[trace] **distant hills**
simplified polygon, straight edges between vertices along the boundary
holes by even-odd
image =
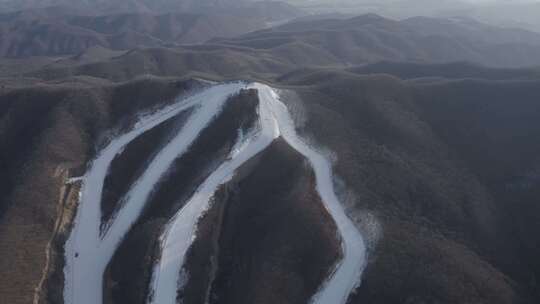
[[[422,65],[463,63],[467,62],[494,68],[540,67],[540,34],[521,30],[499,28],[468,20],[456,19],[416,18],[396,21],[371,14],[347,19],[327,19],[303,18],[278,26],[228,38],[210,38],[214,35],[226,36],[246,29],[243,24],[255,26],[260,25],[257,20],[221,16],[216,18],[206,15],[174,13],[162,15],[142,14],[129,14],[109,16],[68,16],[58,25],[45,25],[33,36],[32,23],[23,23],[19,29],[6,34],[0,44],[4,54],[20,55],[12,59],[0,60],[0,75],[49,79],[58,79],[79,75],[86,75],[113,80],[125,80],[144,74],[171,76],[200,75],[226,77],[275,77],[298,69],[319,67],[332,68],[356,68],[383,62],[413,63]],[[24,61],[26,55],[64,54],[61,58],[45,57]],[[463,75],[463,69],[450,67],[449,73],[453,70],[459,75]],[[180,43],[195,43],[208,38],[206,43],[186,45]],[[33,39],[21,39],[27,35]],[[413,67],[414,75],[419,70]]]
[[[415,16],[448,17],[460,16],[473,18],[492,25],[526,29],[540,32],[540,2],[533,0],[510,0],[506,1],[496,0],[440,0],[436,1],[426,0],[334,0],[286,0],[287,2],[311,12],[326,13],[333,13],[337,12],[357,15],[368,13],[376,13],[386,17],[401,19],[409,18]]]
[[[117,50],[124,50],[140,47],[163,47],[178,44],[200,43],[215,37],[228,37],[267,27],[273,22],[292,19],[303,14],[298,10],[284,3],[274,2],[260,3],[230,6],[215,5],[204,9],[201,2],[199,6],[155,10],[140,5],[122,9],[111,8],[103,11],[99,5],[89,10],[74,6],[63,6],[24,10],[0,15],[0,57],[55,56],[80,53],[90,47],[97,46]],[[118,0],[118,4],[126,2]],[[99,3],[104,5],[108,2]]]
[[[225,9],[236,7],[244,7],[247,5],[261,5],[260,1],[244,0],[20,0],[2,0],[0,3],[0,12],[12,12],[33,9],[45,9],[53,7],[66,7],[89,13],[99,13],[104,14],[132,12],[155,12],[153,13],[176,11],[192,12],[218,8]],[[278,1],[264,1],[265,5]]]
[[[441,13],[442,16],[467,16],[487,23],[501,26],[521,28],[540,32],[540,18],[538,17],[540,13],[540,3],[537,1],[503,1],[501,2],[494,2],[490,4],[477,7],[472,7],[460,9],[449,10]]]
[[[100,16],[65,16],[61,18],[37,17],[16,16],[5,21],[0,21],[2,34],[0,41],[1,55],[11,57],[37,56],[41,55],[54,56],[80,53],[93,46],[99,46],[111,49],[122,50],[140,47],[155,47],[172,45],[178,43],[199,43],[217,36],[231,36],[266,26],[258,17],[248,18],[239,18],[233,15],[224,14],[218,15],[205,15],[182,13],[174,13],[159,15],[143,13]]]
[[[239,46],[292,56],[291,54],[311,54],[300,58],[320,58],[320,62],[329,62],[346,65],[356,65],[384,60],[438,63],[460,61],[469,61],[492,66],[527,66],[540,64],[540,34],[522,30],[497,28],[470,20],[458,19],[441,19],[422,17],[396,21],[371,14],[348,19],[312,20],[293,22],[274,28],[247,34],[238,38],[215,40],[216,43]]]
[[[27,10],[0,15],[0,56],[12,58],[35,56],[60,56],[81,54],[89,48],[98,47],[114,50],[124,50],[148,48],[172,48],[182,52],[187,44],[204,44],[203,50],[227,48],[228,52],[241,53],[241,57],[248,56],[252,53],[264,53],[266,57],[290,66],[348,66],[387,61],[400,61],[426,63],[443,63],[466,61],[494,67],[540,66],[540,33],[524,30],[491,26],[466,18],[442,18],[416,17],[398,21],[371,14],[350,18],[338,16],[304,16],[303,12],[281,2],[262,2],[220,7],[223,3],[219,2],[213,7],[205,11],[198,11],[193,7],[188,11],[173,11],[165,13],[143,10],[127,13],[93,14],[83,14],[73,8],[65,7]]]

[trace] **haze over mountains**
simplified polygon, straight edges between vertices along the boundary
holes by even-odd
[[[153,15],[129,14],[98,17],[64,17],[66,21],[57,26],[42,27],[40,23],[13,21],[21,27],[19,33],[8,31],[1,43],[4,55],[13,57],[0,61],[4,76],[21,76],[35,78],[55,79],[82,74],[117,80],[129,78],[146,73],[161,75],[187,75],[195,72],[233,76],[245,72],[252,75],[263,73],[277,75],[304,67],[348,67],[385,61],[398,61],[422,63],[441,63],[464,62],[502,68],[515,67],[534,67],[540,65],[540,34],[523,30],[498,28],[469,20],[419,17],[396,21],[371,14],[345,19],[334,19],[302,18],[284,25],[227,38],[217,38],[213,36],[229,36],[246,31],[250,27],[261,27],[260,19],[240,19],[225,14],[220,16],[181,14]],[[40,36],[35,35],[34,28],[45,28]],[[43,57],[24,60],[28,55],[40,55]],[[181,46],[182,42],[199,43]]]
[[[0,9],[0,302],[14,304],[147,304],[151,303],[216,304],[359,304],[363,303],[532,304],[540,303],[540,207],[540,35],[530,26],[485,19],[491,7],[533,7],[535,3],[431,1],[283,1],[123,1],[3,0]]]
[[[422,16],[443,17],[471,17],[481,21],[486,22],[492,25],[522,28],[536,31],[540,31],[540,22],[538,16],[540,12],[540,2],[536,0],[511,0],[507,1],[501,0],[441,0],[437,1],[421,0],[382,0],[378,1],[366,0],[338,0],[334,1],[316,0],[290,0],[287,2],[307,10],[321,13],[336,12],[336,11],[347,14],[355,14],[376,13],[387,17],[401,19],[422,15]]]
[[[320,21],[318,17],[305,17],[305,21],[299,21],[270,30],[257,32],[240,38],[245,42],[214,39],[210,44],[234,44],[271,52],[280,52],[288,57],[305,51],[311,54],[302,59],[318,65],[332,63],[353,65],[376,62],[380,60],[430,62],[471,61],[491,66],[512,67],[539,65],[540,34],[520,29],[491,26],[466,18],[437,18],[415,17],[397,21],[367,14],[360,17]],[[184,44],[200,44],[216,38],[234,37],[300,17],[307,13],[281,2],[218,2],[212,4],[179,2],[177,8],[168,10],[135,7],[122,13],[114,9],[107,9],[105,14],[70,6],[26,10],[0,15],[0,30],[3,34],[0,43],[0,54],[5,57],[54,56],[81,54],[88,49],[97,47],[114,50],[129,50],[135,48],[160,47],[172,47]],[[92,6],[98,10],[106,3],[112,5],[116,2],[99,2]],[[258,45],[267,41],[267,47]]]
[[[165,9],[155,10],[144,7],[138,7],[122,9],[104,8],[99,3],[94,6],[97,10],[93,12],[79,7],[63,6],[26,10],[0,15],[0,29],[2,33],[0,48],[2,56],[13,57],[45,55],[53,56],[79,53],[93,46],[124,50],[139,47],[152,47],[179,44],[200,43],[214,37],[228,37],[267,27],[270,22],[294,18],[300,15],[300,11],[281,3],[265,3],[222,7],[178,9]],[[104,3],[114,5],[108,2]]]
[[[183,0],[179,1],[173,0],[159,0],[155,1],[145,0],[77,0],[73,1],[59,0],[30,0],[22,1],[4,0],[0,2],[2,11],[17,11],[31,9],[38,9],[62,6],[83,11],[87,14],[99,12],[101,13],[122,12],[165,12],[173,10],[178,11],[193,11],[207,9],[213,9],[242,6],[257,1],[243,0]]]

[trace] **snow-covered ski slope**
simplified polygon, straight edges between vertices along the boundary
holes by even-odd
[[[237,83],[212,87],[151,115],[147,115],[140,118],[133,130],[112,140],[106,148],[101,151],[82,180],[82,185],[79,207],[72,232],[65,246],[65,256],[66,264],[64,272],[65,276],[64,299],[64,304],[97,304],[102,303],[103,274],[106,267],[123,237],[138,217],[143,208],[147,198],[154,186],[172,163],[174,159],[185,152],[200,132],[221,109],[228,97],[239,90],[243,86]],[[126,200],[104,236],[100,235],[101,212],[100,203],[105,178],[111,163],[117,154],[121,153],[125,146],[142,134],[190,107],[196,107],[195,112],[191,115],[186,124],[166,146],[156,155],[138,181],[132,186],[124,200]]]
[[[153,270],[150,303],[161,304],[176,304],[177,289],[182,287],[181,271],[186,253],[196,236],[196,226],[199,219],[209,207],[211,199],[219,186],[230,180],[241,165],[265,149],[279,136],[309,161],[315,172],[318,192],[328,211],[335,221],[342,240],[343,257],[331,275],[312,299],[313,304],[334,304],[345,303],[350,293],[359,283],[366,259],[365,244],[361,234],[347,216],[335,193],[333,186],[331,164],[327,158],[300,138],[296,132],[294,123],[285,105],[280,101],[278,93],[269,86],[262,84],[229,83],[212,86],[190,97],[160,111],[142,117],[131,131],[113,139],[107,147],[101,151],[82,180],[79,207],[72,232],[65,246],[66,266],[64,270],[65,276],[64,299],[66,304],[102,304],[103,273],[119,244],[139,216],[151,192],[176,158],[185,153],[200,133],[221,111],[229,96],[245,88],[257,89],[259,95],[258,120],[255,129],[239,139],[229,156],[197,189],[194,194],[169,222],[160,239],[162,247],[161,257]],[[101,235],[99,230],[101,218],[100,201],[105,178],[112,161],[129,143],[142,134],[189,108],[195,109],[182,129],[160,151],[151,161],[145,171],[133,185],[124,198],[122,207],[111,221],[108,229]]]

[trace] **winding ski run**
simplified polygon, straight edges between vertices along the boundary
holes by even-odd
[[[113,139],[95,158],[82,180],[79,205],[73,228],[65,246],[65,269],[64,304],[101,304],[103,300],[103,279],[104,271],[123,238],[140,215],[154,187],[176,159],[186,152],[198,136],[222,110],[229,97],[244,89],[257,89],[259,98],[258,121],[256,128],[236,143],[229,156],[198,188],[193,195],[168,223],[160,239],[162,248],[161,257],[154,267],[148,302],[154,304],[176,304],[177,290],[183,286],[180,275],[186,253],[194,240],[198,219],[210,206],[211,199],[219,186],[229,181],[241,165],[264,150],[277,138],[282,138],[309,161],[315,172],[317,191],[336,224],[341,237],[343,256],[330,276],[313,297],[311,302],[317,304],[345,304],[350,293],[359,283],[366,259],[365,244],[362,236],[347,216],[335,193],[333,186],[331,164],[321,153],[308,145],[297,135],[293,121],[285,105],[280,101],[278,93],[269,86],[258,83],[228,83],[214,85],[157,112],[141,116],[135,126],[128,132]],[[123,199],[123,204],[105,232],[100,232],[101,210],[101,199],[104,181],[112,161],[132,141],[142,134],[188,109],[193,110],[184,127],[153,157],[145,171],[133,185]]]

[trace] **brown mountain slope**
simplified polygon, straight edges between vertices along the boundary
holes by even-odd
[[[49,17],[21,15],[11,18],[6,17],[0,21],[0,55],[10,57],[45,56],[54,56],[80,53],[91,47],[96,46],[118,50],[124,50],[139,47],[154,47],[180,43],[200,43],[214,37],[227,37],[244,33],[266,26],[259,16],[248,16],[241,18],[233,14],[204,14],[172,13],[161,15],[138,13],[98,16],[75,16]]]
[[[34,290],[47,272],[53,279],[62,272],[61,263],[63,243],[67,235],[77,199],[77,188],[64,185],[68,176],[81,174],[107,129],[118,126],[138,110],[168,101],[187,87],[177,81],[148,79],[116,86],[73,82],[68,85],[44,85],[21,89],[10,90],[1,94],[0,103],[3,110],[0,117],[1,167],[0,179],[5,183],[0,193],[0,245],[1,255],[7,257],[0,262],[0,272],[3,278],[0,284],[1,299],[10,303],[30,303],[35,296]],[[58,283],[49,285],[45,280],[40,298],[61,294],[62,290]],[[132,93],[136,88],[138,98],[119,94],[123,89]]]
[[[60,3],[48,3],[14,12],[3,12],[0,5],[0,57],[55,56],[80,53],[93,46],[124,50],[140,47],[153,47],[180,44],[201,43],[215,37],[230,37],[266,27],[273,22],[293,19],[304,13],[287,4],[275,1],[254,3],[241,1],[220,2],[176,1],[144,1],[134,0],[129,2],[121,1],[74,2],[68,5]],[[116,7],[118,4],[126,8]]]
[[[317,194],[314,175],[306,161],[295,151],[283,141],[277,141],[257,159],[241,168],[237,179],[223,187],[222,196],[215,202],[216,206],[224,203],[222,226],[218,231],[218,251],[215,255],[217,269],[214,280],[208,290],[210,303],[307,303],[330,272],[340,255],[339,241],[336,237],[336,227]]]
[[[85,75],[117,81],[129,80],[139,75],[149,74],[162,76],[201,77],[212,79],[220,79],[224,77],[235,78],[269,77],[278,73],[284,73],[295,66],[255,50],[248,50],[228,47],[202,46],[185,46],[173,49],[160,48],[144,49],[136,49],[117,57],[105,61],[69,66],[52,64],[27,74],[28,76],[43,79],[62,79],[72,76]]]
[[[443,64],[422,64],[407,62],[380,62],[373,64],[360,66],[348,69],[348,71],[358,74],[389,74],[404,79],[418,79],[439,78],[456,79],[473,78],[491,80],[517,80],[536,79],[540,77],[540,69],[536,68],[513,69],[503,68],[490,68],[466,62],[458,62]]]
[[[351,194],[346,197],[362,228],[366,221],[365,211],[374,213],[381,225],[376,235],[379,243],[372,250],[371,260],[358,293],[350,299],[350,303],[406,303],[413,302],[466,303],[533,303],[539,294],[536,282],[540,270],[531,254],[537,254],[538,237],[530,235],[538,229],[537,209],[531,200],[536,194],[536,165],[538,161],[540,125],[537,118],[540,110],[538,81],[491,82],[474,80],[442,81],[432,84],[417,84],[383,76],[366,77],[334,72],[317,72],[289,79],[305,102],[308,119],[304,132],[339,154],[335,170]]]
[[[355,64],[370,63],[382,60],[401,61],[411,61],[437,63],[459,61],[470,61],[492,66],[527,66],[540,64],[540,34],[518,30],[510,30],[488,26],[472,22],[463,25],[461,20],[437,19],[415,19],[396,21],[369,14],[349,19],[308,20],[289,23],[278,27],[247,34],[233,39],[215,39],[215,43],[260,49],[274,55],[276,48],[292,48],[298,44],[308,45],[318,49],[321,55],[325,52],[334,56],[333,62],[340,64]]]

